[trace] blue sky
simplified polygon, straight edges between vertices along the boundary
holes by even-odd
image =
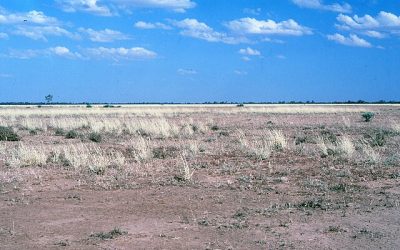
[[[368,0],[349,1],[333,0],[213,0],[76,0],[20,1],[0,0],[0,102],[13,101],[43,101],[48,92],[54,95],[54,101],[67,102],[146,102],[269,101],[313,100],[317,101],[376,100],[400,100],[400,1]]]

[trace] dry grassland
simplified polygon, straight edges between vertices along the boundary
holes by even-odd
[[[13,131],[19,140],[9,141],[10,136],[0,141],[0,245],[6,249],[50,249],[57,248],[86,249],[334,249],[395,249],[400,247],[400,105],[246,105],[240,108],[233,105],[124,105],[114,108],[75,106],[0,106],[0,125]],[[369,122],[362,121],[361,112],[375,112],[375,117]]]

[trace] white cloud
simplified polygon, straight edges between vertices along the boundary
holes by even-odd
[[[261,8],[252,9],[250,8],[245,8],[244,10],[243,8],[243,12],[244,14],[253,15],[260,15],[261,13]]]
[[[359,30],[400,30],[400,16],[395,16],[397,15],[387,12],[381,11],[375,18],[369,15],[365,15],[361,17],[355,15],[352,17],[342,14],[338,15],[337,20],[341,23],[337,27],[347,30],[352,30],[350,29]]]
[[[374,38],[381,39],[386,37],[386,35],[380,32],[371,30],[367,30],[369,31],[365,31],[363,34],[370,37]]]
[[[7,33],[0,32],[0,39],[7,39],[9,37]]]
[[[87,35],[91,41],[96,42],[112,42],[116,40],[125,40],[129,39],[129,37],[119,31],[112,30],[110,29],[98,30],[94,30],[90,28],[86,29],[82,28],[78,28],[79,32],[83,33]]]
[[[177,73],[181,75],[193,75],[197,74],[197,71],[192,69],[183,69],[181,68],[177,70]]]
[[[177,21],[173,22],[175,26],[182,29],[180,33],[182,35],[199,39],[205,40],[211,42],[221,42],[229,44],[234,44],[247,41],[243,38],[238,38],[229,36],[225,33],[215,31],[210,27],[206,24],[195,19],[190,19],[188,18],[181,21]]]
[[[337,34],[329,35],[328,34],[327,38],[332,41],[334,41],[340,44],[348,46],[360,47],[369,48],[373,47],[369,42],[361,38],[354,34],[350,34],[350,36],[348,37],[346,37],[340,34],[336,33]]]
[[[157,53],[154,52],[141,47],[123,48],[124,47],[118,48],[111,48],[100,47],[96,48],[90,48],[86,50],[87,53],[89,57],[102,58],[109,58],[114,60],[127,59],[151,59],[156,57]]]
[[[243,75],[241,76],[246,75],[248,74],[246,71],[236,70],[233,72],[238,75]]]
[[[134,26],[139,29],[162,29],[166,30],[173,29],[169,26],[159,22],[153,23],[146,22],[142,21],[139,21],[135,23]]]
[[[253,49],[249,47],[248,47],[244,49],[241,49],[237,52],[240,54],[250,56],[261,56],[261,52],[257,50]]]
[[[106,6],[98,4],[99,0],[57,0],[58,3],[61,7],[63,11],[68,12],[75,12],[79,11],[91,13],[96,15],[105,16],[112,16],[113,14],[110,9]]]
[[[251,58],[247,56],[243,56],[242,59],[242,60],[248,62],[246,61],[251,61]]]
[[[62,46],[58,46],[56,47],[50,48],[47,50],[51,53],[61,57],[72,58],[79,58],[83,57],[78,53],[76,52],[72,52],[67,48]]]
[[[338,4],[340,3],[324,4],[323,0],[292,0],[294,4],[295,4],[300,7],[305,8],[315,9],[331,11],[336,12],[346,13],[350,13],[352,12],[352,8],[348,3]]]
[[[196,3],[190,0],[108,0],[111,2],[116,4],[120,6],[127,7],[148,8],[156,8],[169,9],[178,12],[184,12],[188,9],[196,7]]]
[[[117,61],[124,59],[151,59],[157,57],[157,54],[154,52],[141,47],[125,48],[107,48],[103,47],[82,49],[81,50],[83,54],[76,52],[71,51],[69,48],[62,46],[57,46],[45,49],[11,50],[6,54],[0,55],[4,57],[22,59],[29,59],[37,57],[50,57],[54,56],[58,57],[62,57],[70,59],[102,59],[100,58],[108,59],[112,59]]]
[[[68,12],[75,12],[80,11],[102,16],[109,16],[116,15],[116,9],[121,9],[126,10],[130,8],[154,8],[167,9],[178,12],[184,12],[188,9],[193,8],[197,5],[193,1],[189,0],[102,0],[56,0],[63,11]]]
[[[13,76],[11,74],[1,73],[0,74],[0,78],[12,78]]]
[[[80,37],[58,26],[17,26],[15,30],[11,33],[18,35],[23,36],[30,38],[34,40],[42,40],[47,41],[47,36],[63,36],[75,39]]]
[[[34,10],[24,13],[10,13],[5,10],[0,8],[0,24],[23,24],[21,23],[29,24],[50,25],[55,25],[59,23],[59,21],[55,18],[46,16],[43,12]]]
[[[70,51],[68,48],[62,46],[58,46],[56,47],[52,47],[45,49],[41,49],[35,50],[31,49],[25,50],[10,50],[8,54],[6,56],[11,58],[24,59],[29,59],[42,56],[47,56],[45,57],[54,56],[63,57],[71,59],[82,58],[82,57],[79,53]]]
[[[248,18],[243,18],[231,21],[226,24],[229,29],[240,34],[252,34],[273,35],[277,35],[300,36],[304,35],[313,34],[310,28],[300,25],[295,21],[291,19],[284,21],[280,22],[276,22],[272,20],[259,20],[252,18],[246,17]]]

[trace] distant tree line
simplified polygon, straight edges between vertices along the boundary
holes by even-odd
[[[267,102],[231,102],[225,101],[203,102],[136,102],[114,103],[89,103],[92,105],[135,105],[160,105],[167,104],[165,105],[172,104],[203,104],[207,105],[208,104],[212,105],[219,104],[400,104],[400,101],[387,101],[383,100],[375,101],[370,102],[362,100],[354,101],[348,100],[350,101],[337,101],[329,102],[307,101],[289,101]],[[88,105],[88,102],[51,102],[52,96],[50,98],[46,98],[46,102],[0,102],[0,105],[43,105],[47,104],[58,105]]]

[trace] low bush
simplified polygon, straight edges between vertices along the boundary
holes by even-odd
[[[3,126],[0,126],[0,141],[19,141],[20,139],[20,137],[14,132],[12,128],[7,127]]]
[[[373,112],[365,112],[361,114],[363,115],[362,116],[365,122],[370,122],[375,115]]]
[[[58,136],[64,136],[65,134],[65,133],[64,129],[60,128],[57,128],[55,131],[55,135]]]
[[[78,137],[78,133],[74,130],[71,130],[67,132],[65,136],[66,139],[73,139]]]
[[[88,135],[88,139],[94,142],[97,142],[98,143],[102,141],[102,138],[101,134],[100,134],[96,132],[93,132]]]

